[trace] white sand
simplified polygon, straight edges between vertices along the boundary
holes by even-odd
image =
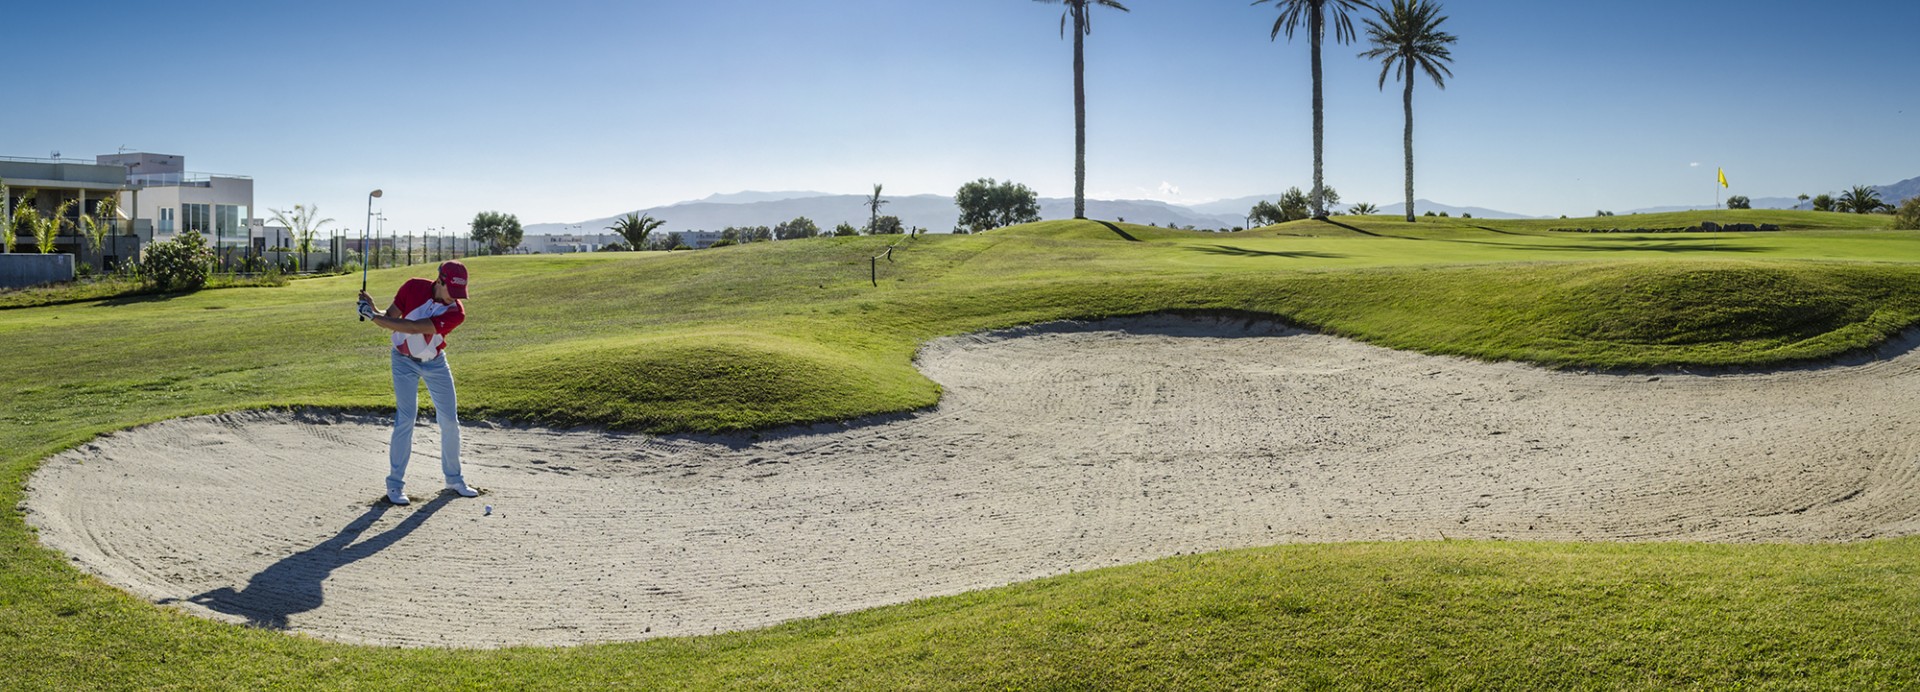
[[[424,416],[410,478],[415,505],[390,509],[377,502],[385,472],[386,420],[324,413],[241,413],[172,421],[114,434],[49,460],[31,479],[26,509],[42,540],[109,584],[202,615],[364,644],[475,647],[608,641],[741,629],[1189,552],[1292,542],[1469,538],[1547,540],[1842,541],[1920,532],[1920,354],[1767,374],[1638,376],[1575,374],[1406,353],[1244,321],[1164,317],[1042,327],[935,341],[922,351],[920,367],[947,390],[939,408],[916,416],[747,436],[696,438],[466,425],[467,478],[489,493],[475,500],[439,494],[437,436]]]

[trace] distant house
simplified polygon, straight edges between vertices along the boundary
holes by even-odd
[[[56,252],[70,253],[99,269],[138,257],[140,247],[190,231],[202,233],[223,258],[260,257],[268,248],[285,246],[289,240],[284,230],[268,226],[254,216],[254,184],[250,176],[189,172],[181,155],[135,152],[95,156],[92,162],[77,159],[0,157],[0,179],[5,181],[8,214],[29,191],[34,194],[36,208],[49,215],[63,202],[73,201],[63,234],[56,243]],[[95,203],[111,194],[117,196],[121,213],[100,252],[92,252],[80,231],[79,214],[93,212]],[[12,218],[0,219],[5,229],[12,229]],[[31,245],[31,237],[16,240],[16,245]]]
[[[56,238],[55,252],[75,254],[80,261],[98,268],[112,267],[124,260],[137,256],[140,242],[127,237],[133,232],[124,196],[138,193],[138,188],[128,181],[125,166],[59,158],[0,157],[0,181],[5,187],[0,192],[6,203],[0,211],[0,232],[9,235],[12,249],[32,248],[35,241],[26,229],[14,229],[14,212],[29,194],[33,197],[33,207],[44,216],[51,216],[63,202],[74,202],[66,215],[61,235]],[[92,214],[97,202],[110,196],[121,196],[122,214],[100,252],[91,252],[81,231],[80,214]]]
[[[262,227],[254,217],[254,183],[250,176],[187,172],[184,156],[138,152],[97,156],[98,164],[119,167],[130,190],[122,196],[122,206],[134,221],[137,233],[148,241],[165,241],[182,232],[193,231],[206,235],[210,245],[218,249],[237,250],[256,255],[270,246],[268,238],[256,234],[255,229]]]

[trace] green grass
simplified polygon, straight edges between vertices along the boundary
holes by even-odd
[[[1459,542],[1297,546],[1182,557],[728,635],[586,647],[482,652],[361,648],[218,624],[148,605],[88,578],[36,543],[16,508],[37,461],[102,432],[183,415],[272,405],[390,409],[380,333],[350,316],[356,276],[249,288],[0,310],[0,345],[11,359],[0,375],[0,675],[0,688],[364,686],[645,687],[1191,687],[1332,685],[1430,687],[1910,687],[1920,683],[1920,541],[1898,540],[1839,546],[1568,545]],[[1400,349],[1591,368],[1784,364],[1870,348],[1920,321],[1920,234],[1882,230],[1889,218],[1795,212],[1692,212],[1672,223],[1774,223],[1797,230],[1777,233],[1595,236],[1549,232],[1569,222],[1347,217],[1219,235],[1117,224],[1054,221],[977,235],[911,239],[870,285],[867,258],[895,238],[828,238],[695,252],[474,258],[470,321],[452,338],[465,415],[655,430],[739,430],[918,409],[936,402],[940,390],[911,367],[916,346],[937,336],[1043,321],[1177,310],[1254,312]],[[376,293],[423,271],[374,271]],[[1574,221],[1659,226],[1653,216]]]
[[[27,307],[35,307],[163,294],[169,291],[147,280],[123,278],[117,275],[15,289],[0,289],[0,310]],[[230,274],[215,274],[210,276],[204,289],[277,286],[284,285],[288,277],[278,276],[241,277]]]

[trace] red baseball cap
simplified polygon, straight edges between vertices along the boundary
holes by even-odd
[[[463,299],[467,298],[468,274],[467,269],[463,263],[457,260],[449,260],[439,265],[439,277],[447,286],[450,296],[455,299]]]

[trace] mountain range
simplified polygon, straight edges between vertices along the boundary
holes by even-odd
[[[842,222],[863,228],[868,220],[867,196],[804,191],[745,191],[711,195],[702,199],[637,210],[633,212],[665,221],[661,232],[714,231],[733,226],[771,226],[805,215],[826,232]],[[1120,220],[1132,223],[1212,229],[1228,229],[1247,225],[1245,214],[1259,201],[1278,201],[1277,194],[1229,199],[1184,206],[1152,200],[1086,200],[1089,218]],[[946,233],[957,224],[958,210],[951,196],[924,194],[883,197],[882,214],[898,216],[906,226]],[[545,223],[526,225],[526,235],[606,233],[618,215],[570,223]],[[1495,219],[1521,219],[1529,216],[1485,208],[1453,206],[1422,199],[1416,201],[1416,211]],[[1893,205],[1920,195],[1920,176],[1889,185],[1875,187],[1883,200]],[[1073,200],[1066,198],[1040,198],[1040,214],[1043,219],[1072,219]],[[1811,206],[1791,197],[1753,198],[1754,209],[1807,209]],[[1625,213],[1650,213],[1712,209],[1708,205],[1637,208]],[[1404,203],[1381,206],[1378,214],[1402,215]],[[1334,205],[1335,210],[1344,211],[1349,205]]]
[[[1882,201],[1896,206],[1908,199],[1920,196],[1920,176],[1888,185],[1873,186]],[[1750,199],[1751,207],[1755,209],[1806,210],[1812,209],[1811,202],[1800,202],[1797,197],[1768,197]],[[1719,208],[1705,205],[1689,206],[1682,205],[1644,208],[1631,210],[1627,213],[1652,213],[1714,209]],[[1833,196],[1838,197],[1839,192],[1828,192]]]
[[[802,191],[772,192],[744,191],[633,211],[665,222],[659,232],[712,231],[732,226],[770,226],[802,216],[811,219],[825,232],[842,222],[863,228],[870,218],[865,195],[840,195]],[[1150,200],[1086,200],[1087,217],[1164,226],[1190,226],[1200,229],[1227,229],[1246,225],[1246,213],[1258,200],[1277,201],[1279,193],[1185,206]],[[924,194],[881,197],[885,202],[880,214],[898,216],[906,226],[948,233],[958,222],[958,210],[951,196]],[[527,235],[603,233],[623,214],[571,223],[544,223],[527,225],[524,230]],[[1528,218],[1517,214],[1476,207],[1456,207],[1418,199],[1415,209],[1460,215],[1467,212],[1481,218]],[[1067,219],[1073,216],[1072,198],[1039,198],[1040,214],[1042,219]],[[1403,203],[1382,207],[1380,214],[1402,213]],[[1347,205],[1335,205],[1335,209],[1344,210]]]

